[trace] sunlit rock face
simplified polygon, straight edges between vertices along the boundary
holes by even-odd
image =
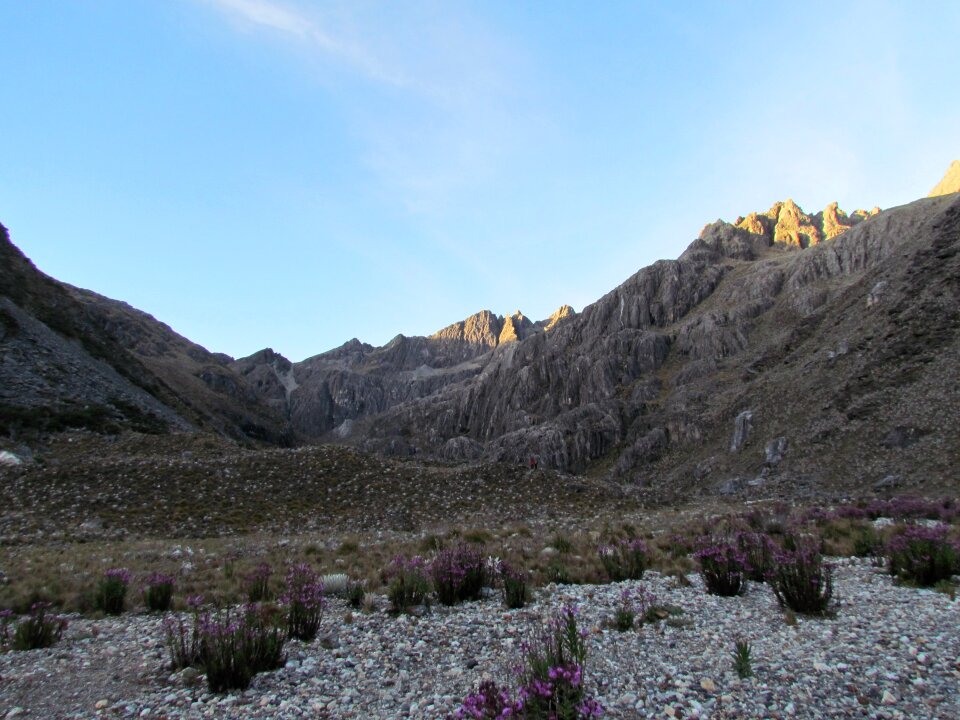
[[[960,192],[960,160],[954,160],[949,167],[946,173],[939,183],[929,193],[928,197],[935,197]]]

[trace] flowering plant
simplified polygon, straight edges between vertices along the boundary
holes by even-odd
[[[619,540],[607,545],[603,545],[598,548],[598,555],[603,566],[611,581],[616,582],[632,579],[640,579],[649,565],[648,549],[644,541],[638,538]]]
[[[111,568],[106,570],[99,582],[96,598],[97,608],[107,614],[118,615],[122,613],[125,599],[131,576],[128,570],[124,568]]]
[[[565,607],[525,645],[525,667],[519,669],[523,682],[514,699],[508,691],[489,681],[482,683],[478,690],[468,695],[453,717],[457,718],[486,719],[515,717],[533,720],[587,720],[601,717],[604,709],[599,702],[586,696],[584,684],[584,665],[586,658],[585,635],[577,628],[575,607]]]
[[[445,605],[453,605],[459,602],[479,599],[484,585],[487,579],[487,565],[480,549],[475,546],[463,544],[455,548],[440,551],[430,564],[430,571],[438,600]]]
[[[32,604],[29,615],[19,620],[13,632],[12,645],[13,649],[22,651],[27,650],[50,647],[60,640],[63,632],[67,626],[66,620],[58,616],[49,613],[51,606],[50,602],[40,601]],[[3,629],[3,639],[8,639],[7,623],[12,614],[8,609],[2,621]]]
[[[171,603],[174,586],[174,578],[169,575],[157,572],[153,572],[146,578],[143,591],[144,599],[146,605],[149,610],[163,612],[169,610]]]
[[[497,572],[500,576],[504,592],[504,602],[507,608],[516,609],[524,607],[530,598],[530,591],[527,573],[522,570],[515,568],[505,561],[497,561]]]
[[[323,582],[307,563],[291,566],[286,579],[286,591],[280,602],[287,608],[287,629],[289,637],[309,641],[315,638],[318,632],[322,618],[323,610],[326,605]]]
[[[930,587],[960,571],[960,546],[947,538],[947,526],[941,525],[930,527],[914,525],[907,527],[888,542],[887,547],[890,574],[921,586]]]
[[[266,601],[272,598],[270,590],[270,581],[273,571],[271,567],[268,563],[261,563],[244,578],[244,587],[249,601],[253,603]]]
[[[430,582],[426,573],[426,563],[420,555],[408,559],[398,555],[392,562],[387,574],[389,579],[388,596],[394,612],[407,612],[411,607],[422,604],[430,591]]]
[[[706,538],[700,541],[700,547],[694,554],[700,565],[700,574],[709,593],[721,596],[736,596],[742,592],[744,579],[750,569],[745,552],[740,549],[739,545],[723,540]]]
[[[790,549],[777,552],[774,565],[767,578],[781,607],[786,607],[795,612],[813,614],[826,614],[830,606],[832,595],[832,566],[824,562],[820,552],[818,539],[801,536],[786,536],[783,544]]]

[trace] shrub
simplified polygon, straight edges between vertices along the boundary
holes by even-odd
[[[547,566],[544,570],[546,581],[558,584],[575,584],[577,582],[565,564],[559,558],[554,558]]]
[[[504,593],[504,603],[508,609],[516,609],[524,607],[530,599],[530,591],[527,573],[513,567],[504,561],[499,561],[496,566],[502,582]]]
[[[286,662],[283,653],[284,633],[279,616],[275,609],[255,604],[246,606],[237,617],[230,610],[206,615],[199,620],[200,661],[206,675],[209,689],[213,692],[223,692],[233,689],[245,690],[256,673],[278,669]]]
[[[343,573],[324,574],[321,579],[324,589],[325,594],[331,596],[345,597],[350,584],[350,580],[347,574]]]
[[[189,629],[182,617],[169,617],[164,622],[164,626],[167,644],[170,655],[172,669],[177,670],[190,666],[197,666],[201,665],[200,617],[199,612],[204,600],[201,595],[187,597],[187,605],[192,614],[192,622]]]
[[[422,604],[425,600],[430,590],[430,582],[426,573],[426,563],[419,555],[408,559],[398,555],[393,561],[387,573],[389,578],[388,596],[393,612],[408,612],[412,607]]]
[[[641,579],[649,564],[648,551],[646,544],[639,538],[621,540],[599,547],[598,553],[605,571],[612,582]]]
[[[209,689],[214,692],[224,692],[231,689],[247,689],[254,674],[279,668],[286,662],[282,652],[285,634],[279,611],[275,607],[256,604],[247,605],[239,614],[228,609],[221,612],[201,614],[202,596],[189,597],[187,603],[193,615],[189,628],[182,617],[166,619],[165,628],[172,669],[177,670],[191,665],[206,672]]]
[[[960,548],[947,538],[947,528],[943,526],[928,527],[920,526],[909,526],[901,533],[893,537],[888,543],[889,571],[891,575],[923,587],[932,587],[942,580],[947,580],[960,569]]]
[[[561,554],[570,554],[573,550],[573,545],[569,538],[561,533],[556,533],[551,541],[551,546]]]
[[[261,563],[244,578],[244,589],[247,595],[249,602],[254,603],[267,601],[273,598],[270,589],[270,580],[273,571],[270,565],[266,563]]]
[[[366,593],[365,583],[360,581],[350,581],[346,591],[346,597],[350,606],[355,609],[360,608],[363,604]]]
[[[19,620],[14,629],[11,643],[14,650],[21,651],[50,647],[59,641],[67,624],[66,620],[58,616],[49,614],[51,603],[40,601],[32,604],[28,617]],[[9,635],[7,628],[7,624],[10,614],[7,610],[8,615],[3,622],[4,629],[3,633],[5,637]]]
[[[752,665],[752,647],[748,641],[744,640],[737,640],[732,654],[734,669],[741,679],[747,678],[753,676]]]
[[[429,566],[438,601],[445,605],[453,605],[463,601],[479,599],[487,577],[485,560],[479,547],[468,545],[460,545],[456,548],[440,551]]]
[[[832,595],[832,567],[824,562],[819,550],[819,541],[813,538],[796,536],[788,536],[784,544],[792,549],[782,551],[776,554],[774,566],[767,578],[780,605],[799,613],[823,615],[828,612]]]
[[[631,598],[629,590],[625,590],[621,593],[620,602],[615,612],[613,620],[613,627],[622,633],[633,629],[637,613],[637,610]]]
[[[123,568],[112,568],[107,570],[99,582],[96,598],[96,605],[98,609],[109,615],[118,615],[122,613],[130,578],[130,572]]]
[[[721,596],[736,596],[742,592],[745,578],[750,569],[746,559],[746,555],[737,544],[721,540],[704,540],[694,556],[700,563],[700,574],[705,584],[708,593]]]
[[[286,580],[286,591],[280,602],[287,608],[287,632],[289,637],[307,641],[313,640],[319,631],[325,604],[323,582],[308,564],[297,564],[290,567]]]
[[[144,599],[147,608],[152,611],[163,612],[169,610],[171,603],[174,586],[174,579],[172,576],[156,572],[151,574],[147,577],[143,591]]]
[[[740,532],[736,537],[738,547],[745,559],[745,571],[748,579],[758,582],[765,582],[767,574],[772,567],[774,557],[777,547],[771,537],[765,533],[747,532]]]
[[[857,529],[857,533],[854,539],[852,551],[856,557],[876,557],[883,554],[884,546],[883,542],[880,536],[872,525],[865,525]]]
[[[509,692],[488,681],[481,684],[478,690],[469,695],[454,715],[455,718],[493,718],[514,717],[541,720],[584,720],[601,717],[603,709],[599,702],[586,697],[584,685],[584,669],[586,658],[586,648],[583,635],[576,626],[576,610],[566,606],[524,646],[524,666],[520,669],[523,683],[514,700]]]

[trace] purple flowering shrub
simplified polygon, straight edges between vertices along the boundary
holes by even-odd
[[[323,581],[308,564],[297,564],[290,567],[286,580],[286,590],[281,600],[287,611],[287,632],[289,637],[307,641],[313,640],[319,631],[325,604]]]
[[[527,573],[522,570],[515,568],[505,561],[498,561],[496,565],[497,572],[501,580],[504,592],[504,603],[508,609],[516,609],[524,607],[529,601],[531,593]]]
[[[171,604],[174,587],[174,578],[169,575],[157,572],[153,572],[146,578],[143,590],[144,601],[148,609],[152,611],[163,612],[169,610]]]
[[[28,615],[24,618],[20,618],[13,627],[11,634],[10,627],[13,614],[11,610],[0,611],[0,650],[10,646],[13,650],[21,651],[51,647],[61,638],[63,632],[67,626],[66,620],[54,614],[49,613],[51,606],[50,602],[39,601],[32,604]]]
[[[628,589],[622,591],[610,625],[620,632],[625,632],[634,628],[637,623],[652,622],[662,619],[660,613],[668,615],[669,611],[657,605],[654,594],[641,586],[632,591]]]
[[[204,598],[200,595],[187,597],[186,603],[192,615],[192,622],[188,628],[182,617],[168,617],[164,622],[164,626],[167,645],[170,655],[172,669],[177,670],[190,666],[196,667],[201,665],[200,610],[203,604]]]
[[[638,538],[630,538],[615,541],[607,545],[603,545],[598,548],[598,554],[605,571],[612,582],[619,582],[625,580],[640,580],[649,565],[649,558],[648,549],[644,541]]]
[[[960,571],[960,546],[948,539],[946,525],[933,527],[917,526],[909,526],[900,533],[891,538],[886,547],[889,563],[890,574],[903,580],[924,587],[932,587],[942,580],[948,580],[954,574]]]
[[[260,563],[248,574],[244,578],[243,582],[244,590],[248,598],[249,602],[254,603],[268,601],[272,599],[272,595],[270,587],[270,581],[273,571],[271,567],[268,563]]]
[[[398,555],[392,562],[386,574],[389,579],[388,592],[388,598],[391,604],[391,609],[395,612],[408,612],[412,607],[422,604],[426,599],[430,591],[430,581],[427,575],[426,563],[420,555],[408,559]]]
[[[507,689],[502,689],[490,681],[483,682],[476,691],[467,696],[453,717],[458,719],[517,718],[532,720],[585,720],[602,717],[603,709],[599,702],[586,696],[584,684],[584,666],[586,658],[584,635],[577,627],[575,609],[566,606],[524,646],[525,664],[521,671],[523,684],[514,698]]]
[[[190,666],[201,668],[206,675],[209,689],[213,692],[223,692],[233,689],[246,689],[255,674],[274,670],[284,665],[283,646],[286,634],[280,610],[272,606],[249,604],[240,611],[230,610],[200,613],[201,597],[188,599],[188,604],[193,612],[192,627],[188,629],[182,619],[169,619],[166,624],[167,640],[174,669]]]
[[[467,695],[461,706],[452,717],[458,720],[463,719],[476,719],[523,718],[523,705],[521,701],[513,699],[508,689],[500,688],[494,681],[486,680],[481,682],[477,690]]]
[[[767,574],[772,567],[777,546],[771,537],[765,533],[755,532],[741,532],[736,535],[737,546],[745,558],[745,571],[748,579],[758,582],[765,582]]]
[[[694,554],[694,558],[699,562],[701,575],[708,593],[720,596],[735,596],[741,594],[744,589],[744,582],[750,570],[746,554],[740,547],[739,543],[713,538],[703,538],[700,543],[700,547]]]
[[[780,606],[799,613],[822,615],[828,613],[832,597],[832,566],[824,562],[820,550],[820,539],[804,536],[790,535],[786,537],[784,543],[785,549],[775,554],[774,565],[767,577],[768,582],[773,590]]]
[[[431,562],[429,568],[437,598],[441,604],[450,606],[464,601],[480,599],[483,587],[487,579],[487,569],[484,556],[478,546],[462,544],[454,548],[440,551]]]
[[[96,608],[109,615],[118,615],[122,613],[131,575],[128,570],[123,568],[111,568],[106,570],[99,582],[95,600]]]

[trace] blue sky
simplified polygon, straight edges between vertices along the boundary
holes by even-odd
[[[960,2],[782,2],[310,2],[299,0],[0,0],[3,52],[0,61],[0,218],[15,242],[45,273],[144,309],[206,348],[239,357],[269,346],[297,361],[355,338],[381,345],[397,334],[427,334],[483,308],[541,319],[566,302],[578,310],[656,259],[677,257],[707,222],[763,209],[788,196],[812,212],[837,199],[844,209],[897,205],[926,194],[960,152]]]

